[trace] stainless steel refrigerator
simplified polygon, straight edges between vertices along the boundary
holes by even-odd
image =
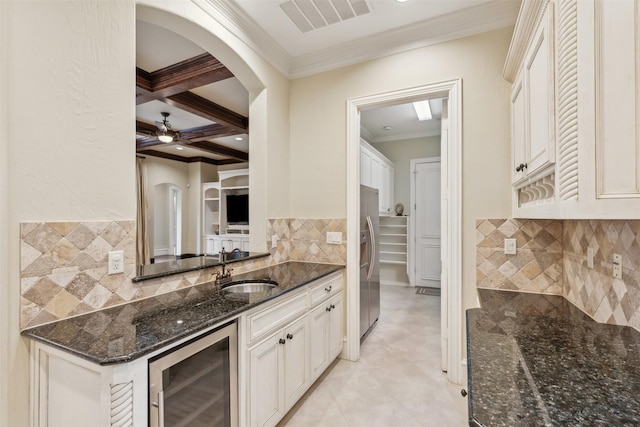
[[[362,339],[378,319],[380,312],[380,284],[378,239],[379,229],[379,213],[378,190],[373,188],[361,185],[360,200],[360,315],[360,334]]]

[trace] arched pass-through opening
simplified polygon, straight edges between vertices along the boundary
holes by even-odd
[[[462,112],[462,80],[453,80],[413,88],[349,99],[347,101],[347,281],[347,328],[347,340],[343,357],[353,361],[358,360],[360,351],[359,316],[359,286],[350,286],[359,283],[359,251],[358,240],[360,164],[360,110],[386,106],[434,98],[449,98],[449,114],[448,145],[441,146],[443,222],[447,221],[442,234],[442,254],[443,264],[441,304],[442,313],[444,357],[443,364],[450,382],[460,384],[464,383],[465,375],[463,367],[462,335],[461,230],[461,212]]]

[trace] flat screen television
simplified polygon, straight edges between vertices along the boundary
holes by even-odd
[[[241,194],[237,195],[226,195],[226,205],[227,223],[229,224],[244,225],[249,224],[249,194]]]

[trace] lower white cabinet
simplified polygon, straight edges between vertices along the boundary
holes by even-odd
[[[341,293],[322,304],[321,304],[311,311],[309,318],[310,323],[311,341],[311,349],[310,353],[311,361],[311,378],[314,382],[341,352],[343,343],[343,299]]]
[[[308,371],[308,355],[309,339],[307,314],[260,342],[249,350],[250,372],[250,412],[251,426],[268,426],[275,425],[308,389],[310,382]]]
[[[209,235],[205,236],[205,254],[210,255],[215,255],[221,252],[222,248],[229,252],[236,248],[245,251],[249,251],[249,235],[245,234],[231,234],[227,235]]]
[[[303,395],[313,383],[342,351],[344,335],[343,326],[343,273],[339,272],[311,283],[303,292],[298,291],[281,297],[269,304],[260,307],[246,316],[245,332],[247,389],[246,425],[253,427],[266,427],[275,426]],[[303,297],[306,305],[303,310],[302,303]]]

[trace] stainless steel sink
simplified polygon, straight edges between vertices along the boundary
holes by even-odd
[[[223,291],[234,293],[247,293],[262,292],[270,290],[277,286],[277,283],[273,281],[248,281],[244,282],[232,282],[229,284],[222,287]]]

